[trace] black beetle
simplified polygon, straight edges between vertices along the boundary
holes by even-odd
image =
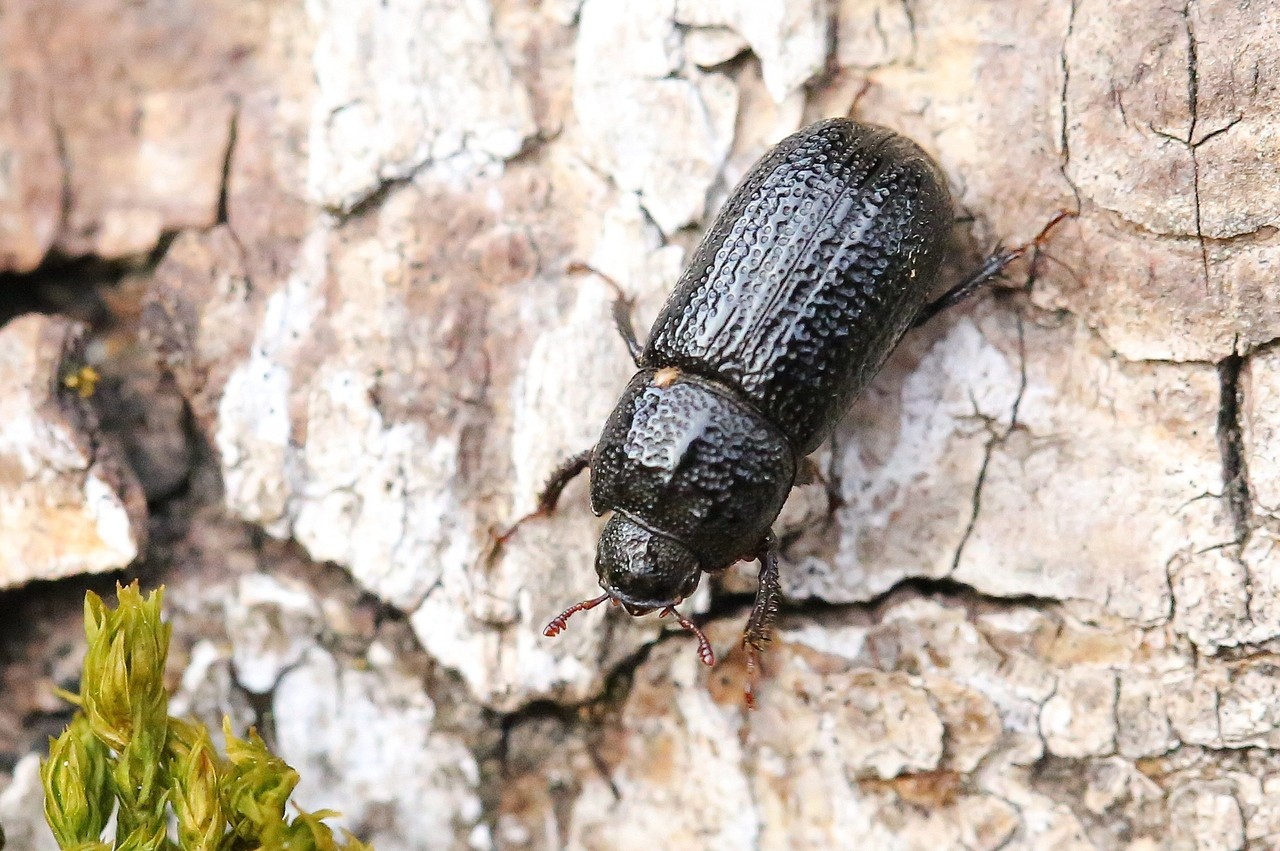
[[[545,635],[558,635],[571,615],[609,600],[633,615],[670,614],[698,637],[700,658],[710,666],[715,658],[703,633],[673,608],[695,591],[702,573],[718,571],[749,557],[760,561],[759,592],[743,638],[748,663],[747,700],[750,706],[758,653],[767,641],[779,598],[778,554],[770,528],[810,454],[828,435],[907,330],[959,301],[1042,240],[1062,212],[1028,245],[994,254],[974,275],[929,303],[953,221],[950,197],[940,169],[915,143],[885,128],[831,118],[808,126],[780,142],[754,166],[723,207],[658,317],[642,349],[631,327],[629,305],[619,294],[613,314],[638,369],[609,418],[597,446],[565,461],[550,477],[533,511],[497,539],[504,542],[524,520],[551,512],[568,481],[590,466],[592,511],[612,511],[599,540],[595,566],[604,595],[571,606],[547,625]]]

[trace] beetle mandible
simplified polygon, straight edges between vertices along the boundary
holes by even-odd
[[[839,118],[816,122],[781,141],[754,166],[724,205],[658,316],[642,348],[631,326],[628,302],[619,294],[613,315],[638,369],[607,420],[597,445],[568,459],[553,472],[532,511],[497,538],[500,546],[525,520],[551,512],[568,481],[590,467],[592,509],[597,515],[612,511],[599,540],[595,565],[604,594],[571,606],[547,625],[545,635],[557,636],[572,615],[611,600],[632,615],[671,614],[698,638],[701,661],[713,665],[715,655],[700,629],[674,609],[698,587],[701,576],[748,558],[760,561],[759,591],[742,640],[748,656],[747,703],[752,706],[758,655],[767,642],[780,595],[777,546],[770,528],[810,454],[825,439],[907,330],[960,301],[1040,242],[1066,213],[1057,214],[1031,243],[993,254],[973,276],[929,302],[953,220],[950,197],[940,169],[915,142],[884,128]]]

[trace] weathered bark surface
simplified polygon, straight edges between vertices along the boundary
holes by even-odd
[[[1268,848],[1280,839],[1280,356],[1270,342],[1280,336],[1280,10],[1257,2],[838,0],[472,0],[457,2],[10,0],[0,21],[0,259],[9,289],[37,284],[62,257],[87,255],[130,271],[113,308],[129,344],[90,347],[115,390],[99,402],[152,504],[147,576],[170,583],[186,707],[247,722],[270,704],[282,752],[302,770],[304,804],[334,807],[381,848],[843,847],[855,836],[870,848]],[[1027,288],[978,299],[912,334],[819,455],[827,483],[798,488],[779,522],[787,600],[756,714],[742,711],[739,636],[751,571],[736,570],[698,598],[721,664],[704,670],[685,636],[616,613],[583,615],[556,641],[539,634],[548,617],[592,592],[595,519],[575,483],[555,518],[527,525],[496,560],[485,558],[491,531],[531,508],[539,484],[561,458],[592,444],[631,367],[609,321],[610,287],[565,267],[582,260],[624,283],[646,325],[726,192],[768,145],[812,119],[849,112],[908,133],[940,160],[958,202],[954,278],[993,243],[1029,240],[1059,209],[1079,212],[1055,232],[1045,261],[1010,275]],[[22,318],[0,330],[0,342],[51,375],[62,368],[26,329],[62,321]],[[0,802],[0,819],[22,818],[30,768],[21,764]],[[51,545],[2,517],[0,552]],[[27,559],[15,580],[61,575],[54,559]],[[46,710],[30,694],[4,693],[12,718]],[[26,500],[27,472],[0,492],[0,505]],[[120,549],[79,569],[123,567],[135,554]],[[19,445],[0,424],[0,476]],[[126,476],[109,495],[124,507],[140,503]],[[17,629],[8,644],[42,647]]]
[[[84,328],[69,320],[32,314],[17,318],[0,328],[0,587],[9,587],[40,579],[51,579],[115,569],[136,559],[145,541],[146,513],[143,493],[133,472],[109,443],[103,442],[96,416],[88,404],[64,384],[81,379],[73,365],[85,363],[81,344]]]

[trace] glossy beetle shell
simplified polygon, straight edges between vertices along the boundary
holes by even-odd
[[[592,470],[592,509],[598,514],[612,510],[597,547],[596,572],[604,594],[572,605],[549,622],[543,634],[557,636],[574,614],[610,601],[636,616],[657,610],[697,636],[701,661],[715,663],[708,637],[675,608],[696,590],[703,572],[719,570],[744,557],[760,562],[757,597],[743,634],[747,674],[746,701],[752,707],[760,653],[767,642],[782,594],[778,543],[770,528],[794,482],[801,461],[829,434],[850,404],[874,376],[907,329],[959,301],[1041,243],[1051,227],[1068,213],[1059,213],[1031,243],[992,255],[979,270],[933,302],[929,301],[952,223],[949,194],[938,167],[916,144],[886,129],[835,118],[812,125],[785,139],[756,164],[720,211],[639,350],[621,298],[613,312],[639,368],[610,416],[597,445],[562,462],[548,481],[534,515],[549,512],[566,483],[586,466]]]
[[[597,571],[608,594],[641,609],[665,607],[681,599],[699,570],[715,570],[759,553],[795,479],[799,461],[822,441],[889,354],[929,297],[951,222],[948,193],[936,166],[914,143],[885,129],[835,118],[812,125],[781,142],[755,166],[725,204],[653,326],[634,377],[610,417],[591,456],[593,511],[616,511],[605,531],[611,544],[597,548]]]
[[[753,168],[721,210],[653,326],[640,360],[642,368],[674,367],[717,380],[740,394],[786,435],[797,457],[810,453],[829,434],[852,401],[875,374],[930,295],[952,220],[946,183],[933,162],[915,143],[886,129],[833,118],[813,125],[784,140]]]

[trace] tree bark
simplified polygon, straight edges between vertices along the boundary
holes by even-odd
[[[210,717],[253,718],[245,693],[274,710],[276,742],[303,774],[303,806],[334,808],[379,848],[696,848],[874,848],[1266,848],[1280,840],[1280,546],[1280,287],[1280,6],[1237,2],[891,0],[470,0],[463,2],[8,0],[0,27],[0,295],[7,314],[94,297],[85,349],[39,347],[70,320],[21,317],[0,328],[0,408],[48,439],[66,416],[32,396],[32,369],[59,399],[78,357],[106,375],[96,414],[73,422],[81,446],[105,446],[115,473],[90,494],[91,452],[36,475],[30,445],[0,424],[0,505],[43,506],[32,494],[59,493],[61,521],[0,519],[0,583],[127,567],[169,584],[182,684],[177,705]],[[795,489],[778,524],[785,603],[754,714],[743,711],[741,635],[753,577],[735,568],[693,600],[721,662],[705,670],[688,635],[617,612],[582,614],[554,641],[540,630],[565,605],[595,594],[593,518],[581,482],[570,485],[555,516],[529,523],[493,558],[491,535],[532,508],[540,484],[561,459],[592,445],[632,367],[609,317],[613,290],[582,262],[620,281],[646,328],[726,193],[770,144],[813,119],[845,114],[900,130],[936,156],[951,184],[958,216],[945,280],[964,276],[994,244],[1022,244],[1067,209],[1039,261],[1010,270],[1007,283],[911,333],[817,457],[826,480]],[[30,771],[21,764],[0,800],[0,822],[30,820]],[[28,719],[31,695],[4,692],[0,712]],[[13,626],[7,640],[37,655],[44,645]],[[8,351],[32,368],[4,370]]]

